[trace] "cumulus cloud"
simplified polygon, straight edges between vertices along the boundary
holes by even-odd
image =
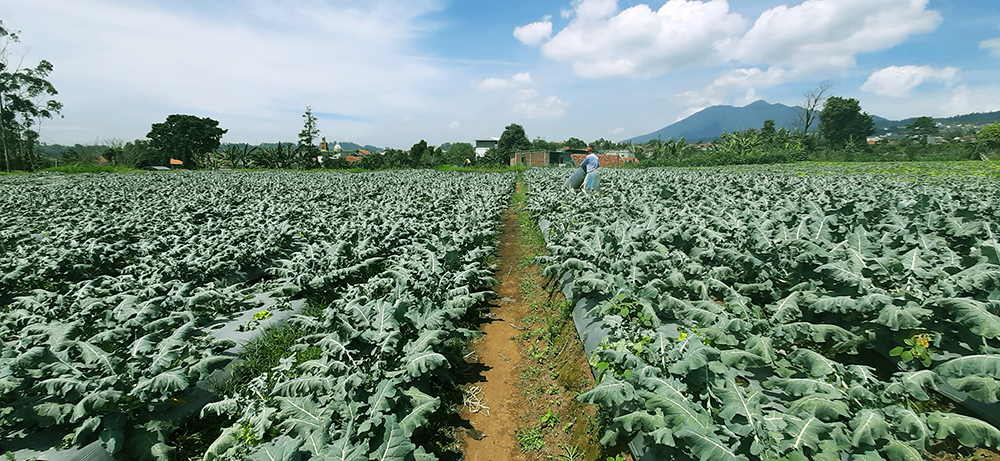
[[[948,67],[937,69],[927,66],[919,66],[908,65],[904,66],[890,66],[873,72],[859,89],[864,91],[891,97],[908,97],[914,89],[926,81],[937,82],[943,82],[949,87],[956,80],[959,70],[954,67]]]
[[[743,92],[744,96],[736,103],[750,103],[760,98],[755,95],[757,89],[774,87],[784,82],[785,70],[777,67],[772,67],[765,70],[756,67],[731,69],[725,72],[717,78],[704,89],[699,91],[687,91],[676,96],[678,101],[695,109],[693,113],[707,106],[724,104],[727,96],[734,93]]]
[[[151,123],[162,121],[167,113],[189,113],[214,117],[228,130],[225,140],[259,142],[281,139],[301,128],[301,112],[308,103],[317,111],[335,110],[346,117],[336,121],[320,120],[321,129],[365,135],[390,131],[369,120],[387,120],[402,112],[426,113],[441,105],[432,92],[450,75],[436,63],[428,60],[413,46],[414,38],[427,34],[428,26],[423,16],[442,7],[430,1],[406,2],[322,2],[295,0],[280,3],[249,0],[234,2],[165,2],[161,4],[123,0],[93,0],[85,3],[72,0],[8,0],[4,2],[4,21],[30,34],[24,42],[56,66],[51,80],[60,91],[58,100],[65,104],[64,119],[51,120],[46,131],[62,126],[80,126],[89,134],[56,139],[61,143],[88,142],[99,136],[132,139],[146,135]],[[346,25],[380,33],[340,33]]]
[[[995,39],[991,39],[980,42],[979,47],[980,50],[988,50],[989,54],[995,57],[1000,57],[1000,37]]]
[[[566,102],[555,96],[549,96],[541,100],[535,99],[517,102],[514,106],[514,112],[524,116],[530,119],[545,118],[551,118],[563,116],[571,103]]]
[[[501,105],[506,106],[506,110],[512,114],[533,119],[557,117],[564,115],[570,104],[555,96],[541,97],[541,94],[529,73],[525,72],[516,74],[509,78],[489,78],[472,84],[481,91],[498,93],[501,98]]]
[[[619,135],[625,132],[625,128],[623,127],[617,127],[611,131],[612,134]]]
[[[607,17],[613,14],[618,9],[617,0],[578,0],[574,2],[574,10],[578,18],[585,19],[598,19]]]
[[[748,64],[765,63],[769,65],[787,65],[793,74],[805,75],[817,72],[854,67],[856,54],[891,48],[915,34],[932,32],[942,21],[941,14],[927,9],[928,0],[808,0],[791,8],[783,5],[767,10],[759,16],[750,30],[727,50],[733,59]]]
[[[742,32],[745,22],[741,15],[730,13],[726,0],[697,1],[671,0],[655,11],[643,3],[618,12],[616,0],[585,0],[575,3],[575,16],[568,25],[541,46],[541,51],[547,58],[572,63],[575,74],[587,77],[608,77],[612,76],[651,77],[679,68],[709,61],[720,56],[719,48],[728,40]]]
[[[553,25],[548,19],[543,21],[531,23],[523,26],[514,27],[513,36],[526,45],[533,46],[538,45],[547,40],[551,37]]]
[[[447,129],[449,130],[453,130],[458,129],[461,125],[462,124],[458,121],[453,121],[447,125]]]
[[[996,88],[986,88],[970,89],[964,83],[953,87],[951,99],[944,106],[944,110],[949,114],[961,114],[975,112],[986,112],[994,110],[1000,105],[1000,91]]]
[[[619,77],[648,78],[686,67],[734,63],[746,67],[783,68],[783,81],[806,78],[855,67],[857,54],[887,49],[902,43],[913,35],[931,32],[943,21],[941,14],[928,8],[928,0],[807,0],[795,6],[781,5],[764,11],[748,29],[747,18],[730,11],[727,0],[668,0],[656,11],[647,4],[639,4],[620,11],[615,0],[576,0],[571,11],[562,14],[572,21],[559,31],[551,30],[551,23],[532,23],[515,29],[516,36],[526,44],[541,44],[540,52],[549,59],[571,63],[576,75],[588,77]],[[1000,43],[985,41],[980,46],[1000,54]]]
[[[534,83],[529,73],[517,73],[509,79],[494,77],[489,78],[473,83],[476,88],[482,90],[500,90],[510,88],[515,88],[533,85]]]

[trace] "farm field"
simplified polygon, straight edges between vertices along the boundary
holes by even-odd
[[[611,414],[613,421],[601,435],[605,444],[639,435],[652,460],[680,456],[695,459],[841,459],[843,454],[864,459],[919,459],[934,440],[949,438],[967,446],[998,446],[1000,433],[993,425],[949,408],[934,390],[956,389],[985,404],[997,403],[1000,365],[1000,253],[996,233],[1000,226],[1000,192],[996,179],[973,177],[924,178],[886,173],[845,175],[825,165],[677,170],[612,170],[602,173],[602,193],[592,197],[560,190],[562,171],[535,169],[524,173],[532,189],[528,207],[537,219],[549,248],[547,274],[569,281],[572,302],[598,301],[589,314],[601,317],[608,335],[591,357],[600,384],[579,397]]]
[[[97,443],[120,459],[171,459],[179,448],[173,437],[181,427],[172,409],[183,404],[185,392],[198,385],[219,386],[220,396],[200,410],[199,415],[224,425],[205,444],[204,458],[235,457],[289,459],[300,454],[340,459],[434,459],[436,412],[450,413],[449,399],[462,399],[449,369],[460,363],[462,346],[475,335],[464,318],[478,315],[474,308],[492,296],[493,279],[484,262],[493,252],[499,214],[507,205],[516,174],[469,174],[408,171],[371,173],[217,172],[109,175],[21,175],[0,177],[0,290],[2,294],[0,374],[0,446],[7,448],[44,427],[61,431],[68,446]],[[305,307],[287,320],[283,335],[291,337],[288,349],[271,364],[235,363],[228,386],[216,374],[232,362],[232,341],[215,339],[211,325],[236,312],[259,309],[259,320],[295,300],[305,301]],[[261,296],[274,300],[275,306],[263,307]]]
[[[65,446],[96,445],[120,459],[460,459],[453,442],[440,437],[453,428],[463,397],[468,349],[491,299],[501,214],[509,208],[519,174],[410,171],[362,173],[217,171],[133,174],[45,174],[0,176],[0,395],[0,453],[41,429],[59,434]],[[1000,443],[996,421],[951,402],[945,395],[968,396],[995,413],[1000,394],[1000,185],[979,162],[936,164],[821,164],[683,169],[602,169],[601,192],[593,196],[562,189],[568,169],[527,169],[519,178],[549,254],[537,258],[553,287],[564,281],[570,303],[585,306],[603,326],[601,344],[588,356],[599,382],[576,399],[598,407],[605,425],[559,425],[568,456],[571,431],[592,430],[609,447],[637,439],[641,459],[924,459],[955,459]],[[261,334],[282,340],[281,350],[253,355],[274,344],[251,342],[242,356],[218,330],[221,322],[249,312],[259,321],[284,313],[287,320]],[[190,410],[192,389],[213,390],[209,403]],[[190,439],[187,420],[216,427]],[[503,263],[507,274],[526,267],[520,254]],[[546,331],[543,341],[566,349],[568,343]],[[527,357],[537,370],[553,370],[538,355]],[[478,448],[488,460],[492,437]],[[504,358],[511,374],[520,362]]]

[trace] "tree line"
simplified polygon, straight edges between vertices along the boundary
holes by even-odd
[[[462,142],[431,146],[423,139],[406,150],[392,149],[364,154],[352,164],[343,153],[324,152],[315,144],[320,132],[310,106],[306,107],[297,142],[253,146],[246,144],[220,144],[226,131],[212,118],[181,114],[169,115],[164,122],[153,123],[147,137],[129,142],[113,139],[100,146],[76,146],[62,151],[54,162],[40,154],[47,149],[39,143],[42,120],[56,117],[64,106],[53,98],[59,93],[47,79],[54,66],[43,59],[34,67],[25,67],[22,60],[14,60],[8,46],[19,42],[18,32],[7,28],[0,20],[0,144],[4,170],[36,170],[56,163],[85,164],[103,161],[110,164],[131,167],[172,166],[178,162],[183,168],[344,169],[350,168],[365,169],[427,168],[445,165],[464,166],[509,166],[511,153],[528,150],[554,151],[563,149],[628,150],[639,160],[640,166],[675,165],[707,165],[786,162],[802,160],[853,160],[984,159],[1000,146],[1000,124],[988,125],[977,134],[975,143],[932,145],[926,141],[940,134],[938,126],[931,117],[920,117],[906,127],[908,136],[891,145],[867,143],[876,130],[872,115],[862,111],[859,100],[828,95],[832,86],[828,81],[805,93],[796,130],[776,129],[774,120],[766,120],[763,126],[723,134],[711,143],[691,145],[682,140],[653,140],[641,145],[613,142],[603,138],[587,143],[575,137],[553,143],[540,137],[530,141],[521,125],[513,123],[506,127],[496,145],[480,157],[471,144]]]

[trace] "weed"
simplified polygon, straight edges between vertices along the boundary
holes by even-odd
[[[549,409],[546,414],[541,416],[539,419],[542,427],[545,428],[549,427],[553,427],[559,423],[559,417],[558,413],[554,412],[550,409]]]
[[[535,427],[527,430],[515,430],[515,436],[522,451],[525,452],[539,450],[544,447],[544,436],[541,431],[541,427]]]
[[[561,453],[555,456],[555,459],[562,461],[577,461],[582,460],[584,455],[579,449],[578,445],[570,446],[567,444],[561,444],[560,446],[566,453]]]

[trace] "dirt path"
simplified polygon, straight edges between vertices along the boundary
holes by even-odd
[[[488,408],[475,413],[467,412],[463,416],[470,421],[475,430],[468,439],[465,452],[467,461],[486,460],[519,460],[526,459],[520,449],[514,433],[519,426],[521,407],[518,403],[522,394],[516,387],[518,376],[517,368],[523,365],[519,343],[514,339],[520,332],[511,324],[525,317],[526,306],[521,301],[518,266],[520,258],[517,215],[509,208],[503,215],[503,229],[500,240],[499,257],[497,264],[497,277],[500,284],[494,288],[499,296],[490,311],[494,320],[483,326],[482,331],[486,334],[475,344],[475,355],[480,363],[490,368],[483,373],[485,380],[476,384],[482,388],[480,395]]]
[[[596,410],[591,406],[576,402],[575,395],[593,386],[593,377],[564,300],[557,290],[553,293],[543,287],[544,283],[533,256],[545,248],[535,226],[526,219],[517,196],[524,198],[520,182],[512,208],[504,211],[495,272],[497,299],[491,302],[490,320],[480,328],[485,334],[474,342],[468,361],[476,362],[485,369],[479,381],[472,384],[487,408],[475,412],[466,407],[461,416],[473,426],[464,436],[465,461],[514,461],[559,458],[569,460],[598,459],[601,450],[595,440]],[[530,229],[522,229],[522,222]]]

